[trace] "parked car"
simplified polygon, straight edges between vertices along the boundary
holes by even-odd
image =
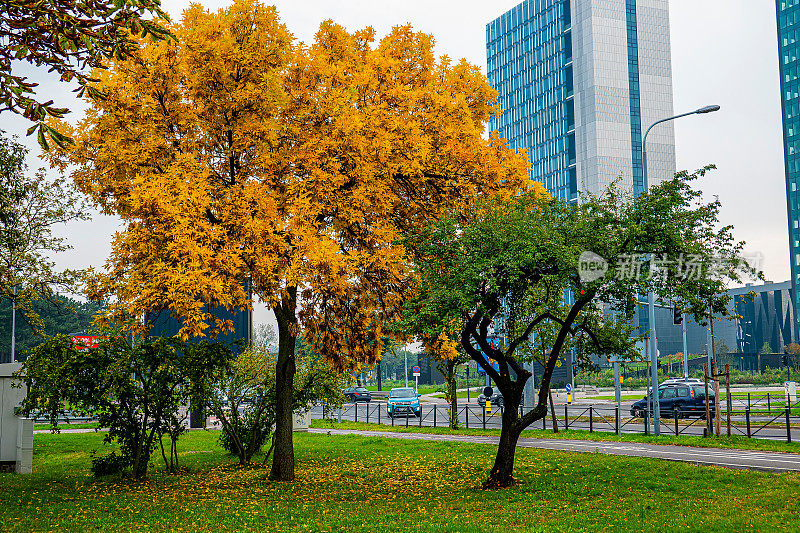
[[[348,401],[355,402],[371,402],[371,394],[366,388],[362,387],[351,387],[344,390],[343,393]]]
[[[504,399],[502,393],[497,386],[492,388],[492,393],[489,398],[483,392],[478,396],[477,403],[480,407],[485,407],[487,399],[494,405],[501,406],[501,408],[504,404]]]
[[[659,406],[662,417],[673,417],[677,408],[679,418],[694,416],[705,417],[705,386],[693,382],[663,383],[658,389],[659,399]],[[648,405],[648,398],[647,396],[631,405],[631,416],[636,418],[643,417]],[[710,407],[710,415],[714,415],[714,389],[709,389]],[[651,413],[653,406],[651,402]]]
[[[701,380],[696,378],[668,378],[662,382],[662,385],[673,384],[685,383],[690,384],[697,384],[702,385],[705,383]]]
[[[421,411],[419,399],[419,394],[413,388],[407,387],[401,388],[392,388],[387,398],[387,415],[391,418],[401,415],[408,416],[412,414],[417,417],[421,417]]]

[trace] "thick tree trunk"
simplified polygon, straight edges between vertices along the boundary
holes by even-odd
[[[484,489],[498,489],[510,487],[516,482],[513,476],[516,446],[521,432],[518,422],[517,412],[519,408],[519,401],[512,401],[506,400],[502,418],[502,426],[499,444],[494,465],[490,472],[489,478],[482,485]]]
[[[279,342],[278,359],[276,365],[276,402],[273,462],[270,474],[270,479],[280,481],[294,481],[294,459],[292,430],[293,426],[293,407],[292,403],[293,387],[293,382],[296,371],[295,352],[295,344],[298,331],[298,326],[295,312],[296,296],[296,288],[289,288],[283,302],[274,310],[278,324]]]

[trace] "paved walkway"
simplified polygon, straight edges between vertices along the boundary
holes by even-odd
[[[600,442],[580,440],[554,439],[520,438],[518,443],[519,447],[536,448],[576,452],[604,453],[605,454],[654,458],[739,469],[780,472],[800,471],[800,454],[732,449],[690,447],[621,442]],[[454,435],[351,430],[311,428],[309,432],[337,435],[353,435],[374,436],[401,439],[491,444],[497,445],[499,438],[492,436]]]

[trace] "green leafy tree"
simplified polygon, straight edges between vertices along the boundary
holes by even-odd
[[[241,465],[249,464],[252,458],[271,437],[276,415],[276,395],[275,356],[268,349],[274,339],[274,331],[271,335],[268,328],[260,328],[256,341],[228,363],[215,371],[210,389],[210,408],[218,420],[222,430],[220,441],[226,450],[237,456]],[[318,403],[339,407],[344,399],[342,392],[345,382],[344,375],[333,370],[326,360],[317,354],[307,345],[300,342],[297,351],[297,369],[292,401],[293,411],[307,411],[311,404]],[[271,444],[264,461],[269,458],[273,448]]]
[[[460,345],[482,367],[500,389],[505,399],[500,439],[495,462],[483,487],[498,488],[512,485],[515,449],[521,431],[546,415],[551,378],[559,358],[571,342],[579,360],[588,365],[590,353],[637,358],[632,322],[637,296],[652,290],[660,301],[676,301],[702,323],[710,305],[714,313],[728,314],[725,279],[739,280],[742,274],[753,272],[740,258],[742,244],[734,241],[730,227],[718,227],[719,202],[699,203],[700,192],[691,187],[692,180],[705,172],[705,168],[695,174],[681,173],[633,199],[613,185],[601,196],[586,195],[579,204],[568,204],[548,196],[537,187],[505,202],[479,202],[474,209],[460,212],[409,234],[404,243],[415,255],[419,294],[407,302],[402,328],[429,337],[446,332],[453,322],[461,323]],[[520,417],[519,408],[525,383],[532,374],[522,366],[527,356],[518,349],[542,323],[555,324],[556,333],[546,354],[541,386],[533,408]],[[490,346],[491,324],[501,311],[504,299],[514,295],[526,311],[517,317],[519,325],[504,346]],[[499,363],[497,371],[482,358],[484,353]],[[597,269],[581,268],[592,260]],[[611,266],[604,275],[602,265]]]
[[[48,179],[41,169],[33,176],[28,173],[25,161],[27,150],[15,140],[6,138],[0,135],[0,298],[20,308],[30,326],[36,331],[41,331],[44,325],[33,304],[44,299],[57,304],[56,292],[75,290],[81,272],[73,270],[58,271],[51,258],[52,254],[71,249],[65,237],[54,236],[54,227],[75,220],[88,219],[87,207],[83,199],[65,178]]]
[[[77,351],[69,336],[57,335],[48,339],[32,350],[19,373],[30,390],[21,407],[25,414],[49,418],[52,430],[57,430],[59,418],[75,411],[96,417],[101,427],[108,428],[104,441],[119,444],[121,455],[97,459],[95,471],[104,470],[111,463],[120,468],[129,468],[132,476],[138,478],[145,476],[152,453],[164,434],[171,438],[171,461],[164,460],[168,468],[177,469],[176,442],[182,431],[175,426],[183,426],[178,407],[188,404],[188,399],[198,394],[196,389],[208,388],[213,371],[230,360],[230,350],[221,345],[207,342],[189,343],[176,338],[147,339],[131,347],[126,338],[111,335],[96,349]]]
[[[48,149],[47,137],[60,146],[71,140],[45,123],[48,116],[60,118],[68,113],[69,109],[56,107],[52,100],[42,101],[36,94],[36,83],[29,82],[26,76],[14,73],[15,62],[24,62],[56,72],[64,82],[77,82],[78,97],[85,92],[90,96],[101,98],[105,96],[91,85],[92,80],[87,73],[90,69],[103,67],[108,61],[129,56],[137,47],[136,34],[161,39],[169,35],[159,24],[159,18],[166,18],[158,0],[60,0],[42,1],[20,0],[1,0],[2,14],[0,21],[0,112],[8,111],[20,114],[34,123],[28,131],[28,136],[38,131],[38,141],[44,149]]]
[[[219,440],[227,451],[237,456],[241,465],[249,463],[253,455],[259,451],[270,436],[275,419],[274,392],[275,379],[274,360],[263,346],[256,345],[247,348],[227,365],[218,369],[214,375],[210,398],[210,407],[220,424],[222,432]]]

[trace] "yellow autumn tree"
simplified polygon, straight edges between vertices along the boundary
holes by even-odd
[[[142,44],[139,53],[96,74],[106,99],[93,101],[84,121],[68,132],[77,142],[53,162],[75,165],[74,181],[107,212],[121,216],[126,228],[115,236],[105,271],[93,272],[88,282],[92,297],[114,296],[107,319],[119,321],[163,309],[183,319],[185,336],[211,335],[231,325],[203,311],[206,303],[232,310],[250,307],[244,281],[252,280],[252,293],[269,304],[277,319],[279,339],[275,444],[271,478],[290,481],[294,477],[291,394],[295,370],[295,341],[300,332],[337,370],[377,361],[385,325],[397,317],[405,297],[413,290],[413,272],[399,239],[405,230],[472,201],[477,195],[511,195],[526,185],[527,161],[498,138],[483,139],[486,121],[497,112],[496,94],[476,66],[434,57],[432,37],[399,26],[377,43],[371,28],[351,33],[331,22],[323,23],[310,47],[295,41],[274,10],[251,0],[236,0],[232,6],[212,14],[195,4],[170,30],[177,40]]]

